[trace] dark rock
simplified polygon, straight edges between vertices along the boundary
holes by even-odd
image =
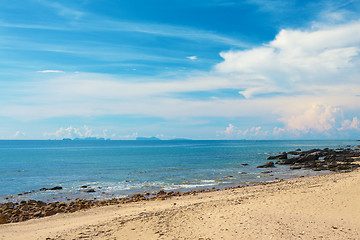
[[[4,210],[13,209],[15,205],[13,204],[15,203],[9,202],[5,203],[0,206],[0,209]]]
[[[295,151],[292,151],[288,152],[288,154],[293,155],[299,155],[302,153],[300,152]]]
[[[264,171],[260,173],[267,174],[273,172],[271,171]]]
[[[167,193],[163,190],[161,190],[156,194],[159,195],[165,195]]]
[[[88,188],[88,186],[86,185],[84,185],[79,188]]]
[[[291,158],[276,162],[278,163],[276,164],[283,165],[288,165],[296,163],[298,161],[299,157],[294,157],[296,158]]]
[[[246,163],[244,163],[240,165],[244,166],[248,166],[248,164]]]
[[[267,158],[268,160],[275,159],[287,159],[287,154],[288,153],[284,152],[282,154],[275,156],[270,156]]]
[[[303,168],[300,166],[293,166],[289,168],[292,170],[297,170]]]
[[[83,191],[89,193],[97,192],[93,189],[89,189],[87,190]]]
[[[45,211],[45,216],[49,216],[54,215],[58,212],[54,209],[50,209],[50,210]]]
[[[45,202],[41,201],[37,201],[37,203],[36,203],[38,207],[47,206],[47,204]]]
[[[299,148],[294,151],[298,151],[298,152],[302,150]]]
[[[4,215],[0,214],[0,224],[4,224],[8,223],[8,221],[6,217]]]
[[[274,162],[270,161],[267,162],[263,165],[257,166],[257,168],[271,168],[275,167],[274,164]]]
[[[52,188],[47,189],[50,190],[59,190],[64,189],[60,186],[56,186]]]

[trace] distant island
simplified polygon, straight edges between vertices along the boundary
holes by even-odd
[[[111,139],[100,138],[94,137],[86,137],[84,138],[73,138],[75,139],[68,138],[64,138],[61,140],[66,141],[81,141],[85,140],[89,141],[87,140],[94,141],[107,141]]]
[[[154,141],[162,140],[156,137],[137,137],[136,140],[142,140],[140,141],[147,140],[151,140],[149,141],[153,140],[151,141],[156,140]]]

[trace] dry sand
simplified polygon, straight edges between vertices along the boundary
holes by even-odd
[[[0,225],[0,239],[23,239],[27,240],[36,239],[338,239],[360,239],[360,171],[355,172],[289,180],[278,183],[199,194],[192,196],[184,196],[161,201],[140,202],[122,205],[95,208],[70,214],[60,214],[40,219],[35,219],[25,222]]]

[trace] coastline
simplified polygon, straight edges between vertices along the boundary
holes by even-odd
[[[132,202],[127,204],[97,207],[72,213],[61,213],[49,217],[14,223],[0,225],[0,239],[221,239],[296,239],[360,239],[360,204],[357,199],[360,192],[360,170],[355,170],[347,173],[337,173],[312,177],[287,180],[274,183],[210,192],[199,193],[183,196],[177,196],[164,200]]]

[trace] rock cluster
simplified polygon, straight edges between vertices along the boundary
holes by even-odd
[[[159,200],[164,200],[173,196],[192,195],[202,192],[206,192],[217,191],[213,188],[211,189],[205,189],[189,191],[184,193],[176,192],[172,191],[168,192],[161,190],[154,194],[149,193],[141,194],[137,194],[124,198],[101,200],[100,201],[79,199],[69,202],[56,202],[48,203],[41,201],[31,200],[18,202],[9,202],[0,204],[0,224],[19,222],[35,218],[39,218],[53,215],[59,213],[69,213],[93,207],[112,205],[119,204],[124,204],[132,202]]]
[[[326,148],[324,149],[313,149],[306,151],[294,151],[282,154],[277,156],[271,156],[267,159],[280,159],[275,164],[284,165],[291,165],[290,169],[294,170],[303,168],[306,169],[311,169],[315,171],[321,171],[325,170],[336,171],[350,171],[355,169],[359,167],[358,161],[360,161],[360,149],[353,149],[349,148],[345,149],[332,149]],[[288,157],[290,154],[292,157]]]

